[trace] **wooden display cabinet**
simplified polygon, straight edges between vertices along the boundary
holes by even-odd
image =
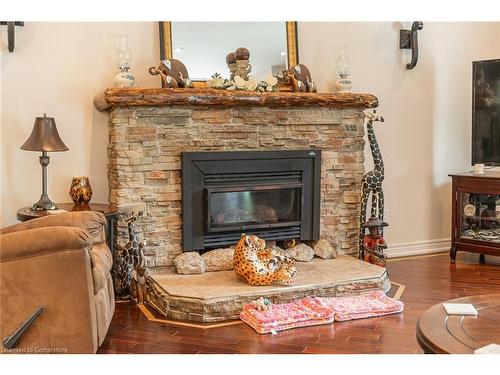
[[[452,180],[452,225],[450,257],[454,262],[457,251],[467,251],[481,254],[480,261],[484,262],[484,254],[500,256],[500,172],[488,171],[484,174],[476,175],[471,172],[460,174],[451,174]]]

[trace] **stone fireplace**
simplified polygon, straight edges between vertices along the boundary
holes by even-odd
[[[374,96],[366,94],[260,93],[194,89],[108,89],[94,100],[97,109],[109,111],[109,140],[108,153],[109,201],[125,209],[145,209],[149,216],[142,223],[140,229],[147,241],[145,255],[148,268],[171,267],[174,258],[185,250],[199,250],[220,245],[214,240],[217,233],[234,234],[239,230],[265,231],[266,227],[276,229],[283,222],[282,232],[289,229],[291,237],[314,239],[319,237],[328,240],[340,253],[351,254],[357,252],[358,221],[361,181],[364,170],[363,163],[364,109],[376,107],[378,103]],[[304,207],[303,180],[292,172],[277,178],[274,188],[281,187],[283,191],[278,194],[269,181],[259,190],[247,188],[256,186],[255,179],[273,176],[263,174],[244,177],[237,173],[232,176],[238,179],[224,190],[218,183],[203,187],[203,206],[199,208],[211,213],[201,225],[202,239],[188,238],[187,225],[182,220],[198,214],[185,208],[183,216],[183,193],[187,175],[181,172],[183,160],[200,152],[221,153],[242,151],[261,152],[265,155],[283,151],[305,155],[315,153],[318,170],[312,179],[320,184],[314,187],[320,194],[310,199],[310,206]],[[239,202],[252,195],[256,205],[274,201],[279,205],[268,212],[269,217],[257,217],[251,212],[240,212],[240,217],[221,216],[217,210],[229,201]],[[224,167],[252,172],[250,165],[233,157]],[[118,241],[125,242],[124,232],[119,230]],[[267,165],[276,162],[270,156]],[[245,178],[255,180],[245,184]],[[226,237],[224,245],[231,240]]]

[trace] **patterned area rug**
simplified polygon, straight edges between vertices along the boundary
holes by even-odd
[[[250,304],[245,305],[240,315],[240,319],[247,323],[259,333],[272,333],[293,328],[332,323],[334,321],[344,321],[393,314],[403,312],[404,304],[400,301],[387,296],[381,291],[373,291],[359,295],[343,297],[307,297],[291,303],[271,305],[268,310],[260,311]]]

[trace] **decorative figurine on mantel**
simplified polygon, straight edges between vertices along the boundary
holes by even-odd
[[[152,75],[160,75],[162,84],[162,88],[187,88],[192,86],[187,69],[183,63],[179,60],[175,59],[166,59],[161,61],[157,67],[150,67],[148,71]]]
[[[376,137],[373,128],[373,122],[384,122],[383,117],[377,114],[376,111],[371,112],[365,111],[364,115],[368,118],[367,127],[367,134],[374,164],[374,169],[364,174],[362,181],[362,187],[361,206],[359,223],[360,227],[359,248],[359,255],[362,260],[363,243],[362,245],[364,235],[368,201],[371,195],[371,204],[370,217],[377,217],[382,221],[384,217],[384,195],[382,187],[382,183],[384,179],[384,166],[382,157]]]
[[[226,62],[230,71],[230,78],[228,79],[223,78],[219,73],[213,74],[211,78],[206,81],[207,86],[214,89],[233,90],[255,91],[258,92],[272,92],[279,91],[279,83],[277,77],[270,75],[263,80],[258,80],[248,75],[250,74],[252,68],[249,62],[250,53],[249,53],[248,49],[242,47],[233,52],[229,53],[226,57]]]
[[[386,267],[386,262],[387,256],[383,251],[388,247],[382,235],[383,227],[388,226],[387,223],[376,217],[371,217],[367,223],[363,224],[363,228],[368,228],[369,233],[364,236],[362,246],[361,259],[369,263],[377,265],[382,267]]]
[[[207,86],[214,89],[233,90],[255,91],[258,92],[275,92],[279,90],[278,82],[277,78],[273,76],[269,76],[264,80],[259,81],[252,79],[245,80],[239,76],[235,76],[233,80],[225,79],[219,75],[221,74],[215,73],[212,78],[206,81]]]
[[[287,74],[291,81],[293,88],[295,92],[317,92],[314,82],[312,80],[311,74],[308,68],[303,64],[297,64],[289,69]]]
[[[127,222],[128,238],[128,242],[123,245],[118,243],[117,246],[116,256],[114,258],[113,276],[114,276],[115,293],[117,297],[123,300],[129,299],[131,295],[131,282],[134,270],[136,270],[137,285],[142,282],[139,278],[143,273],[141,270],[137,271],[137,268],[144,268],[144,256],[143,251],[146,244],[145,240],[140,241],[136,226],[137,224],[137,220],[146,216],[143,210],[138,213],[125,220]]]
[[[226,62],[230,71],[230,81],[234,80],[236,76],[240,76],[243,80],[247,80],[252,69],[252,68],[249,62],[250,53],[249,50],[243,47],[240,47],[234,52],[229,53],[226,57]]]
[[[235,79],[234,78],[236,70],[237,65],[236,64],[236,57],[234,52],[230,52],[226,57],[226,62],[228,66],[230,73],[230,79],[231,81]]]

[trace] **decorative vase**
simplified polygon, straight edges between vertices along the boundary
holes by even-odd
[[[347,47],[348,46],[344,45],[339,47],[338,51],[337,64],[337,70],[339,78],[336,84],[337,91],[341,93],[346,92],[351,92],[352,88],[352,83],[350,77],[350,61],[349,57],[347,53]]]
[[[88,205],[91,199],[92,195],[92,191],[90,183],[88,177],[85,177],[73,177],[72,182],[69,193],[70,196],[76,206],[83,206]]]
[[[130,63],[132,55],[129,45],[128,40],[128,35],[124,34],[119,36],[117,41],[118,45],[117,50],[117,56],[119,68],[120,71],[114,76],[113,83],[114,87],[130,87],[134,86],[135,82],[135,78],[129,71],[130,67]]]

